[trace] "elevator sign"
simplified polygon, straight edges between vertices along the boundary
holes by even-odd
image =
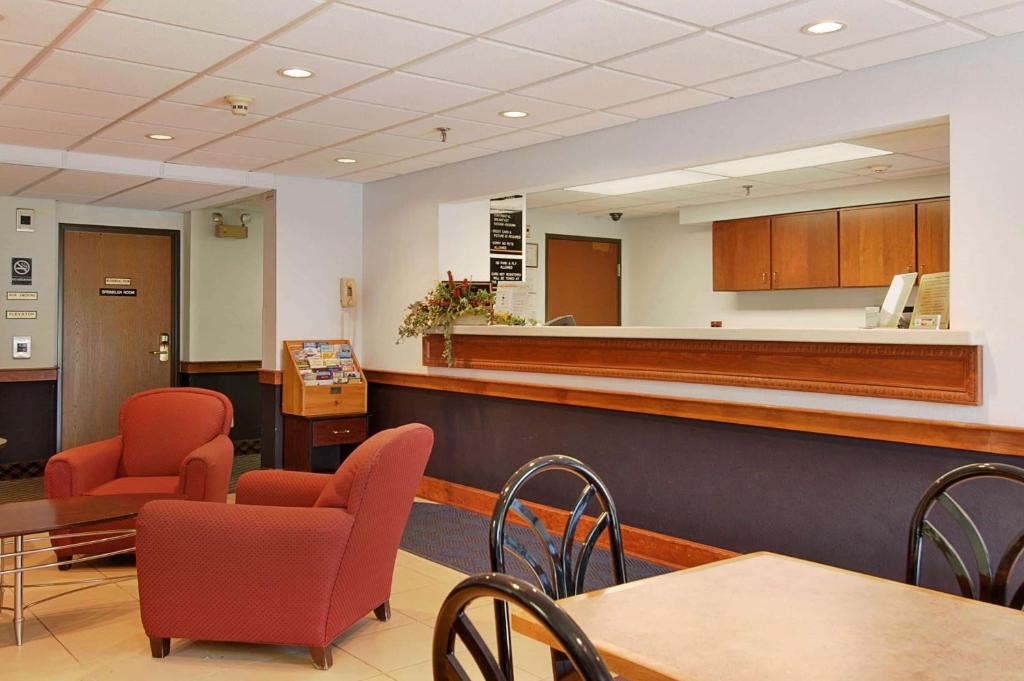
[[[12,285],[32,285],[32,259],[21,257],[11,257],[11,281]]]

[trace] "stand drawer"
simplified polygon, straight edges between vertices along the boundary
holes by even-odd
[[[367,433],[366,417],[356,417],[352,418],[342,418],[313,421],[313,446],[318,446],[359,443],[366,439]]]

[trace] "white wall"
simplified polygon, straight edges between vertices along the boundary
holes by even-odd
[[[1018,118],[1024,102],[1024,35],[1010,36],[760,94],[373,183],[364,188],[365,196],[365,365],[377,369],[422,372],[419,343],[393,344],[404,306],[421,295],[437,273],[437,203],[504,192],[540,190],[695,165],[863,135],[949,115],[951,128],[951,269],[955,274],[950,316],[957,328],[982,330],[985,334],[983,406],[975,407],[755,389],[566,376],[478,372],[443,369],[439,372],[636,392],[937,419],[1024,425],[1024,355],[1019,350],[1024,324],[1017,292],[1020,253],[1024,252],[1024,231],[1021,227],[1019,189],[1024,181],[1024,129]]]
[[[188,261],[186,295],[183,301],[188,321],[183,337],[182,358],[189,361],[261,360],[262,315],[263,212],[258,210],[226,208],[191,211],[188,217],[186,245],[183,250]],[[240,225],[240,213],[248,212],[251,216],[247,239],[216,238],[212,212],[222,213],[225,224]]]
[[[438,279],[446,279],[448,270],[458,279],[468,278],[474,281],[488,281],[490,277],[490,248],[489,231],[490,219],[489,200],[484,199],[466,202],[446,203],[438,205]]]

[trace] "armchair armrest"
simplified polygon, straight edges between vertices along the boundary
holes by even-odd
[[[137,562],[142,620],[147,634],[155,637],[245,641],[309,646],[330,644],[324,641],[329,604],[354,519],[344,510],[333,508],[281,508],[170,500],[147,503],[137,516]]]
[[[51,457],[47,463],[44,476],[44,485],[47,498],[65,498],[81,495],[98,486],[114,479],[117,475],[122,453],[122,436],[112,438],[65,450]]]
[[[236,490],[236,503],[248,505],[297,507],[312,507],[324,488],[332,478],[331,474],[314,473],[297,471],[271,470],[262,470],[245,473],[239,478]]]
[[[231,473],[235,446],[228,436],[221,434],[188,454],[182,462],[179,469],[180,482],[179,489],[189,500],[226,502]]]

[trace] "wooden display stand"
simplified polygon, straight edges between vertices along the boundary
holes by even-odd
[[[355,445],[366,439],[368,430],[367,415],[367,389],[365,376],[354,354],[349,358],[334,357],[340,345],[351,348],[351,341],[338,339],[334,340],[292,340],[283,342],[286,358],[284,362],[282,408],[284,417],[283,468],[290,470],[311,471],[313,447]],[[304,372],[315,372],[319,369],[323,377],[342,368],[338,366],[313,367],[309,364],[344,362],[351,358],[350,374],[358,374],[358,378],[350,375],[344,383],[320,384],[326,377],[315,383],[304,380]],[[313,356],[313,343],[320,350]]]

